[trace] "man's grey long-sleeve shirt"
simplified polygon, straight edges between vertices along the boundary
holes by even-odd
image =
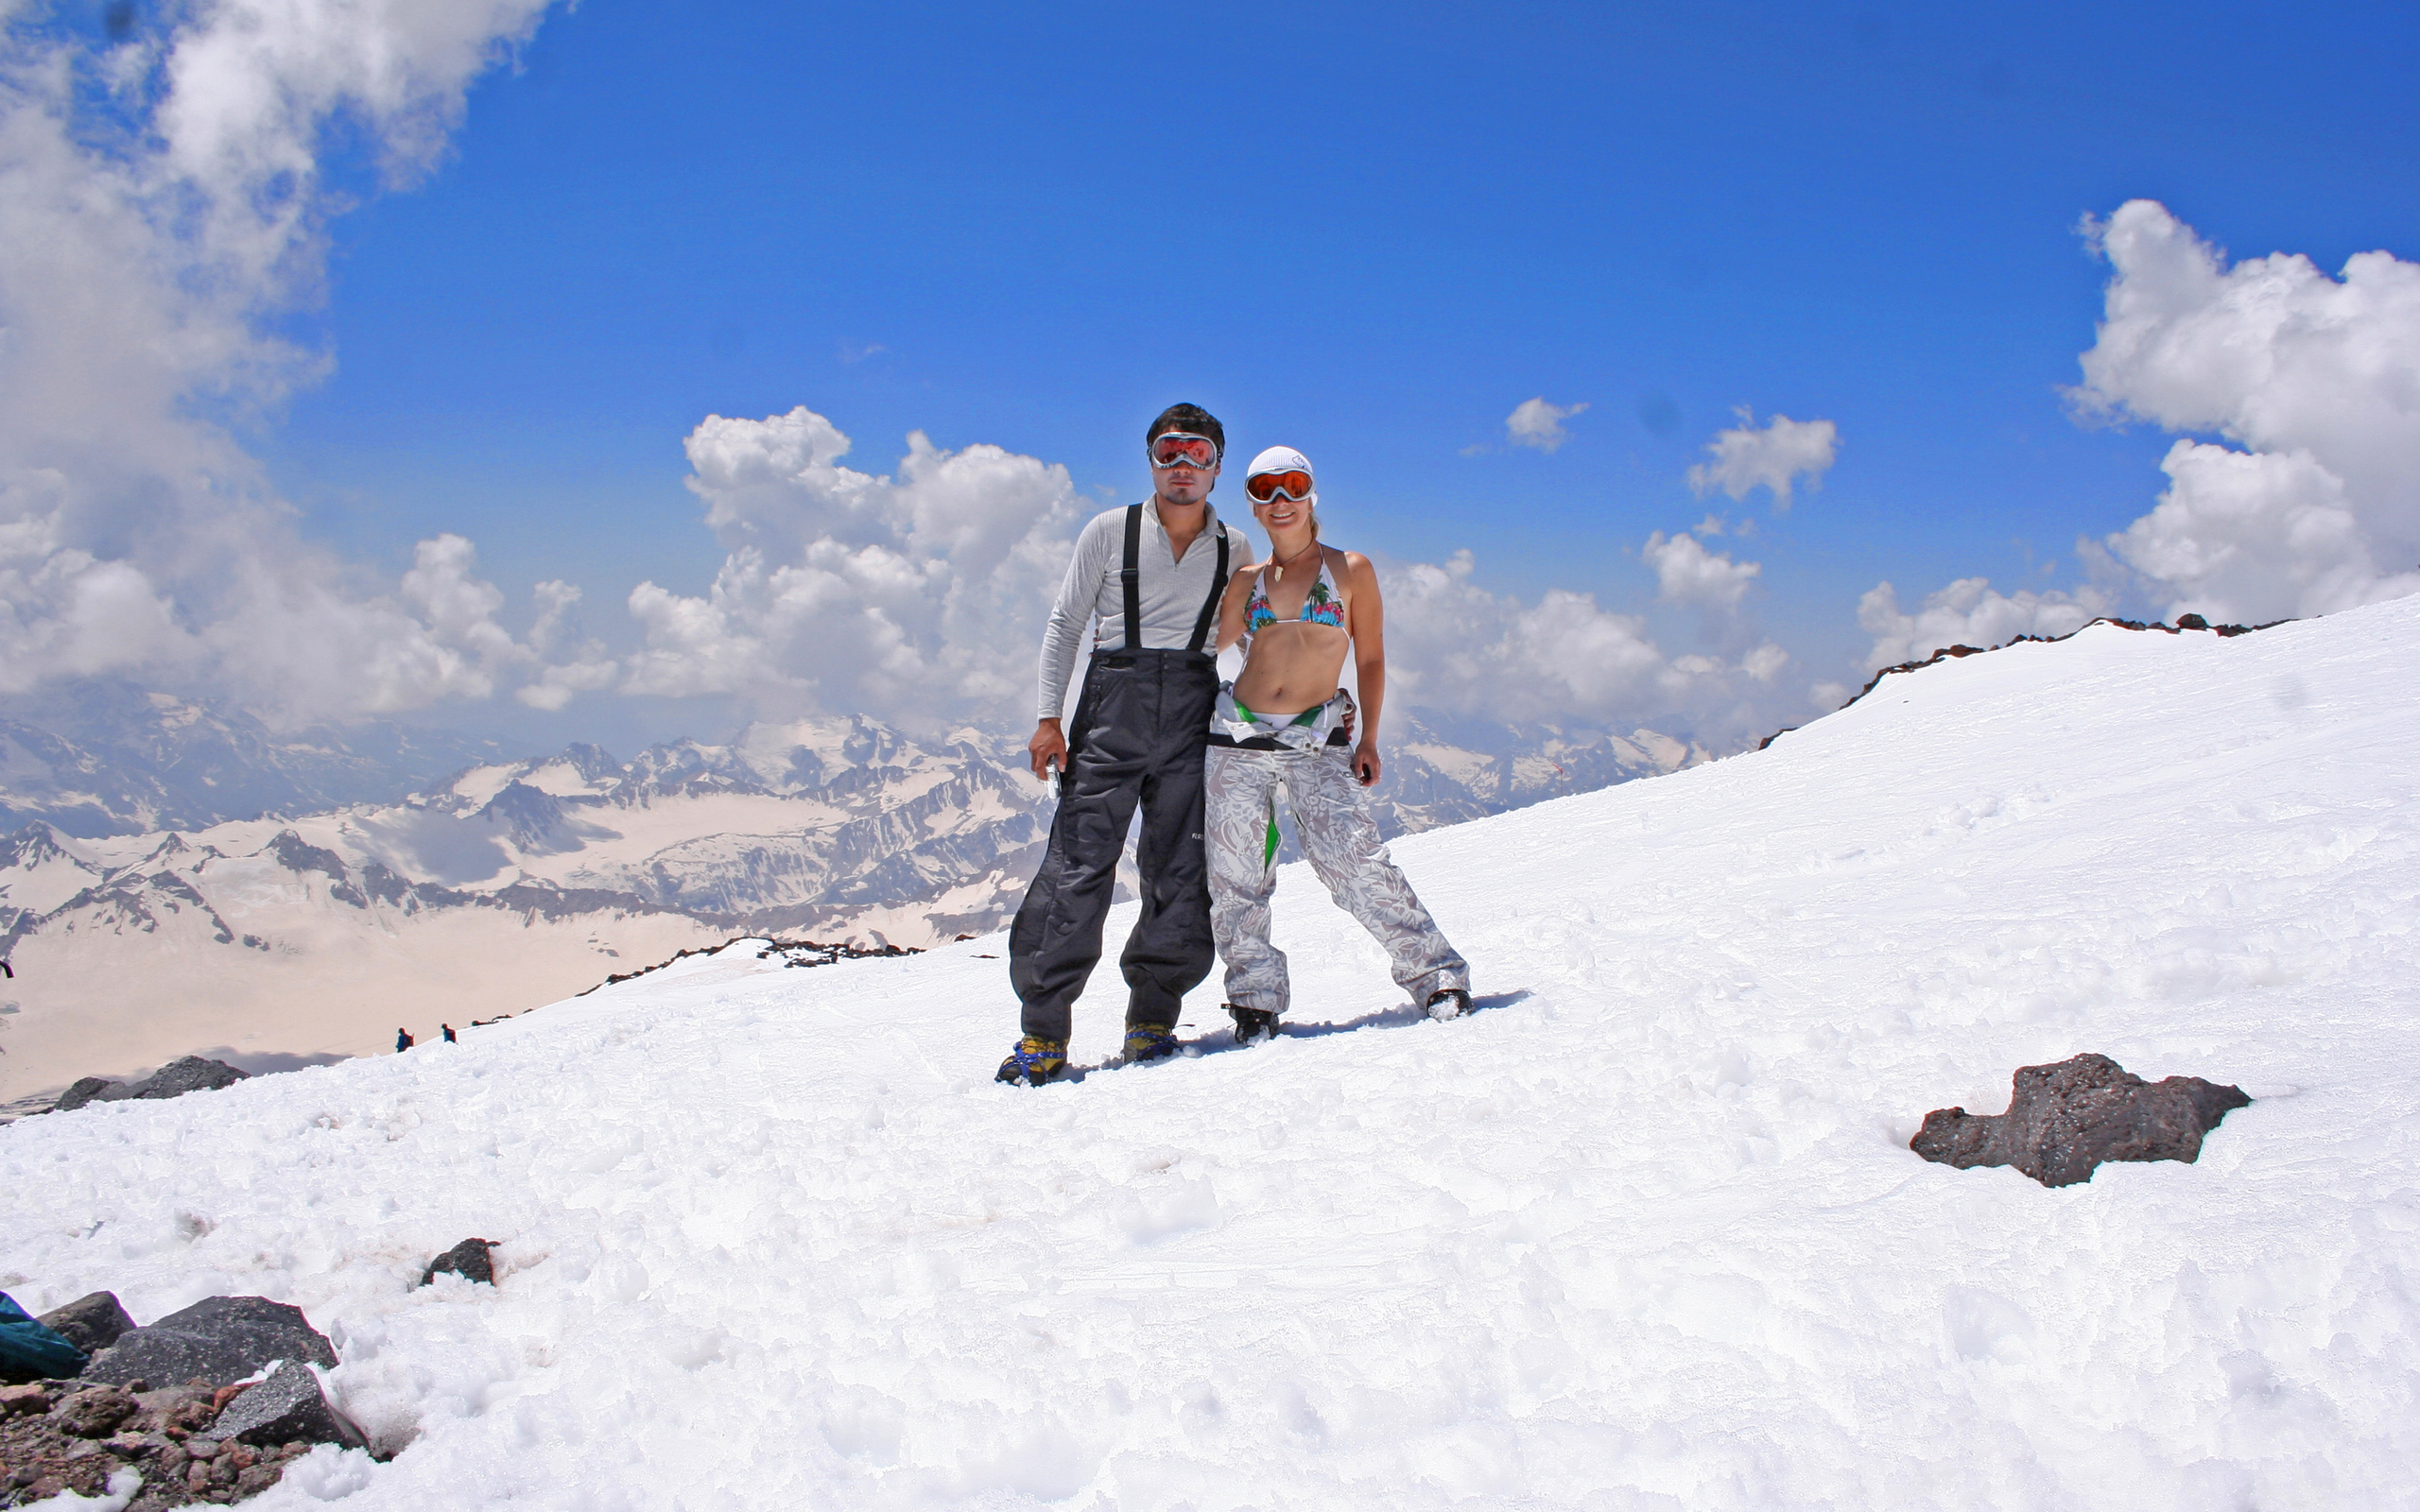
[[[1066,692],[1088,622],[1098,617],[1100,643],[1124,644],[1124,598],[1120,578],[1126,506],[1102,512],[1084,526],[1077,541],[1069,569],[1051,611],[1040,656],[1039,719],[1062,718]],[[1205,503],[1202,531],[1188,544],[1183,561],[1177,561],[1154,498],[1143,506],[1138,584],[1141,644],[1147,648],[1182,649],[1189,644],[1206,598],[1224,585],[1214,584],[1218,559],[1216,538],[1220,525],[1215,507]],[[1240,535],[1230,534],[1231,568],[1246,561],[1250,548]]]

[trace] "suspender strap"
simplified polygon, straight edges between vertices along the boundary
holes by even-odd
[[[1122,581],[1125,649],[1137,650],[1142,648],[1139,598],[1139,561],[1143,505],[1137,504],[1129,507],[1125,524],[1123,545]]]
[[[1222,521],[1218,529],[1216,569],[1210,590],[1200,614],[1187,648],[1189,652],[1199,653],[1202,651],[1216,619],[1227,580],[1229,568],[1229,541],[1225,526]]]
[[[1121,577],[1125,631],[1125,650],[1142,650],[1139,579],[1143,505],[1130,506],[1125,524]],[[1228,575],[1230,560],[1230,541],[1223,522],[1219,524],[1217,536],[1217,562],[1212,583],[1186,650],[1201,653],[1214,626]]]

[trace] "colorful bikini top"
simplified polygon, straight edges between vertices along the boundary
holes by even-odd
[[[1345,623],[1345,605],[1332,577],[1323,547],[1320,551],[1320,565],[1317,578],[1306,592],[1298,619],[1302,623],[1315,623],[1343,629]],[[1267,593],[1267,566],[1255,574],[1254,588],[1245,609],[1245,634],[1252,635],[1278,620]]]

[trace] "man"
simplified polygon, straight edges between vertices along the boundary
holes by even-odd
[[[1038,1087],[1064,1068],[1073,1005],[1097,962],[1125,835],[1138,801],[1144,816],[1137,855],[1142,910],[1119,960],[1130,992],[1124,1053],[1129,1061],[1159,1058],[1176,1051],[1175,1027],[1184,994],[1205,978],[1213,960],[1202,834],[1204,748],[1218,682],[1211,646],[1219,603],[1232,571],[1250,562],[1250,546],[1239,534],[1232,539],[1207,501],[1219,473],[1225,438],[1219,421],[1196,405],[1180,404],[1160,414],[1146,431],[1155,496],[1148,503],[1106,511],[1084,527],[1046,632],[1042,652],[1038,729],[1028,746],[1034,776],[1046,782],[1058,769],[1062,797],[1043,863],[1015,918],[1010,939],[1011,981],[1022,1004],[1022,1039],[997,1074],[1000,1081]],[[1101,627],[1071,728],[1061,730],[1064,694],[1082,634],[1093,619]]]

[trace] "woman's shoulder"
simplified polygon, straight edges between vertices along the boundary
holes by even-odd
[[[1370,560],[1364,554],[1332,546],[1324,546],[1324,552],[1330,567],[1341,576],[1347,575],[1358,578],[1374,571]]]

